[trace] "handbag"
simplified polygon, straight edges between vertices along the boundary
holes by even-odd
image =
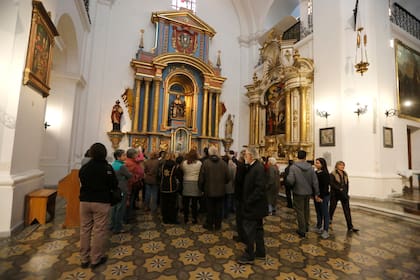
[[[121,202],[122,200],[122,195],[123,195],[120,188],[114,188],[116,189],[111,189],[110,194],[110,198],[111,206],[113,206]]]

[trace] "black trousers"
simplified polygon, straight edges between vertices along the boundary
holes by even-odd
[[[206,225],[207,227],[212,228],[214,227],[218,231],[221,227],[223,211],[224,203],[224,196],[221,197],[206,197],[207,218]]]
[[[243,227],[246,234],[246,247],[247,245],[246,252],[250,259],[255,259],[255,256],[264,257],[266,253],[265,251],[264,240],[263,219],[251,220],[243,219]]]
[[[175,224],[178,223],[177,214],[178,216],[177,197],[177,193],[175,192],[171,193],[167,193],[161,192],[160,195],[161,212],[162,216],[163,223]]]
[[[197,220],[198,206],[198,201],[200,197],[185,196],[184,195],[182,199],[183,201],[183,206],[184,216],[184,220],[186,220],[187,221],[189,216],[190,202],[191,200],[191,204],[192,216],[193,220]]]
[[[238,237],[240,241],[246,241],[246,234],[244,230],[243,224],[243,220],[242,203],[237,199],[235,199],[235,204],[236,210],[235,215],[236,213],[236,225],[237,229]]]
[[[330,221],[332,221],[334,213],[336,209],[338,201],[341,201],[342,206],[348,229],[352,229],[353,227],[352,221],[350,208],[349,203],[349,199],[347,195],[347,197],[339,194],[335,194],[331,193],[330,205],[329,210]]]
[[[289,208],[293,208],[292,193],[291,188],[292,190],[291,186],[287,185],[285,185],[285,189],[287,201],[287,207]]]

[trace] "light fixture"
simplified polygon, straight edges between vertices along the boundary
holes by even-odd
[[[367,46],[367,36],[365,32],[363,32],[364,28],[360,26],[357,30],[356,54],[355,61],[360,61],[355,65],[356,71],[362,75],[362,77],[364,72],[368,71],[368,67],[369,65],[367,55],[366,44]],[[363,38],[363,43],[362,45],[361,38],[362,36]],[[359,59],[358,55],[360,49],[360,57]]]
[[[386,110],[385,113],[386,117],[390,117],[395,116],[397,115],[398,111],[397,109],[388,109],[390,110]]]
[[[360,105],[360,103],[355,104],[358,106],[356,110],[356,111],[353,112],[356,114],[357,114],[358,118],[361,114],[365,114],[367,111],[367,105],[364,106]]]
[[[317,110],[316,112],[318,116],[324,118],[328,119],[328,117],[332,114],[330,114],[326,111],[321,111]]]
[[[47,122],[45,122],[44,125],[45,130],[50,126],[52,125]]]

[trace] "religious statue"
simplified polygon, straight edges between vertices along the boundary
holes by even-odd
[[[171,104],[170,108],[170,112],[171,118],[184,118],[185,114],[185,101],[181,100],[180,95],[178,94]]]
[[[123,109],[122,108],[119,104],[120,104],[120,101],[118,99],[115,103],[115,104],[112,109],[111,118],[112,123],[113,127],[112,131],[121,131],[121,117],[123,113]]]
[[[233,118],[231,114],[229,114],[225,124],[225,138],[228,139],[232,139],[233,125]]]

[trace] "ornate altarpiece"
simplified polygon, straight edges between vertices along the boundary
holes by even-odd
[[[314,155],[313,132],[313,60],[306,58],[301,58],[298,51],[293,48],[293,41],[283,41],[273,33],[268,36],[261,50],[261,64],[254,74],[253,83],[246,86],[250,110],[250,127],[249,144],[259,147],[262,156],[273,156],[281,161],[296,158],[298,149],[304,149],[308,154],[307,159],[312,160]]]
[[[127,132],[130,146],[136,147],[140,146],[146,151],[168,150],[179,153],[188,152],[192,147],[200,151],[206,146],[213,145],[220,147],[219,131],[220,109],[219,102],[223,84],[226,78],[222,77],[220,67],[213,67],[209,60],[209,41],[215,35],[216,31],[188,10],[157,12],[152,14],[151,20],[156,26],[155,46],[151,52],[143,51],[142,36],[136,58],[131,61],[131,65],[134,70],[134,79],[135,83],[133,91],[128,90],[123,96],[126,105],[132,122],[131,132]]]

